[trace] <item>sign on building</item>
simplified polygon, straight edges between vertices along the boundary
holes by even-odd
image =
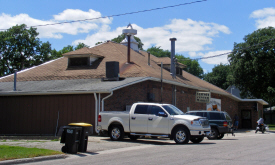
[[[197,91],[196,94],[196,102],[205,103],[209,103],[210,101],[211,96],[211,92],[201,92]]]
[[[206,109],[209,111],[221,111],[221,99],[219,99],[211,98],[209,103],[206,104]]]

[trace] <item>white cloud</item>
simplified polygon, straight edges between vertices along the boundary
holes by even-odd
[[[185,20],[181,19],[172,19],[168,24],[158,27],[144,28],[133,23],[133,28],[138,30],[137,38],[138,36],[144,44],[144,50],[152,46],[159,46],[165,50],[170,50],[171,44],[169,38],[177,38],[176,45],[176,53],[191,52],[188,54],[192,57],[199,56],[202,54],[197,54],[196,52],[209,50],[209,45],[211,45],[214,38],[219,36],[221,33],[225,34],[229,34],[231,33],[228,27],[214,23],[210,23],[188,19]],[[103,19],[98,19],[86,21],[61,24],[37,27],[40,38],[54,38],[61,39],[64,34],[75,35],[82,33],[89,33],[85,39],[76,40],[72,42],[75,46],[80,41],[90,46],[94,46],[96,42],[109,40],[116,37],[122,33],[122,29],[126,28],[126,25],[122,27],[118,27],[112,31],[110,25],[112,22],[113,18],[105,18]],[[28,26],[40,25],[57,23],[67,21],[71,21],[96,18],[101,17],[101,13],[91,9],[88,11],[84,11],[77,9],[67,9],[56,15],[55,14],[51,20],[41,20],[30,17],[28,14],[21,14],[13,16],[3,13],[0,16],[0,29],[7,29],[17,24],[25,24]]]
[[[251,13],[250,17],[253,18],[257,19],[256,22],[256,26],[259,30],[259,28],[264,28],[270,26],[275,27],[275,8],[266,8],[258,10],[257,10]]]
[[[80,20],[89,19],[93,19],[95,20],[88,20],[90,21],[98,23],[110,24],[112,21],[112,19],[106,18],[94,19],[95,18],[97,18],[102,17],[101,13],[93,10],[91,9],[87,12],[77,9],[67,9],[63,11],[63,12],[53,16],[55,20],[60,21],[71,21]]]
[[[91,9],[87,12],[76,9],[67,9],[57,15],[54,15],[52,20],[41,20],[30,17],[28,14],[21,14],[13,16],[3,13],[0,16],[0,29],[7,29],[18,24],[18,25],[22,24],[26,24],[28,26],[51,24],[67,21],[71,21],[89,19],[100,17],[102,17],[100,13]],[[67,23],[63,24],[44,26],[37,27],[37,31],[39,32],[39,37],[42,38],[59,38],[59,39],[63,37],[62,34],[65,34],[76,35],[80,33],[88,33],[92,30],[97,30],[101,28],[102,26],[110,24],[112,22],[112,18],[106,18],[102,19],[98,19],[80,22]]]
[[[227,61],[228,54],[224,55],[212,58],[202,59],[202,61],[208,64],[218,64],[223,63],[221,64],[226,64],[228,63],[228,59]],[[203,54],[204,53],[199,53],[199,55],[201,55],[203,57],[208,57],[218,55],[224,54],[232,51],[230,50],[223,50],[219,51],[213,51]]]
[[[166,50],[170,50],[171,45],[169,39],[175,37],[177,38],[176,45],[176,52],[190,52],[188,51],[194,52],[199,51],[208,50],[207,45],[211,45],[213,38],[218,36],[220,33],[231,34],[229,28],[223,25],[219,25],[214,23],[207,23],[200,21],[194,21],[190,19],[185,20],[179,19],[173,19],[170,23],[161,27],[154,27],[145,29],[135,24],[132,24],[133,28],[138,30],[136,36],[140,38],[144,45],[143,48],[146,49],[152,46],[161,46],[162,49]],[[101,30],[94,34],[87,36],[86,39],[74,41],[74,44],[77,44],[78,42],[82,42],[93,47],[96,42],[109,40],[122,34],[122,29],[126,28],[126,24],[124,27],[119,27],[112,31],[108,29]]]

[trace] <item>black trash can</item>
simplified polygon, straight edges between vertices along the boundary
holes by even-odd
[[[69,126],[76,126],[82,129],[79,142],[78,151],[81,152],[85,152],[87,151],[88,141],[88,137],[92,132],[91,133],[92,128],[91,130],[92,125],[87,123],[70,123]]]
[[[65,146],[62,147],[61,151],[65,153],[75,154],[77,153],[80,140],[82,129],[83,128],[79,127],[78,127],[67,126],[63,127],[63,130],[61,138],[60,143],[65,143]]]

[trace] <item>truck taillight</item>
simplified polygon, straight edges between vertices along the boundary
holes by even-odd
[[[223,126],[226,127],[228,126],[228,123],[227,122],[223,122]]]
[[[98,118],[98,122],[101,122],[101,115],[99,115]]]

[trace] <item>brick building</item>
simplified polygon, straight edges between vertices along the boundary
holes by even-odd
[[[168,57],[158,58],[146,52],[132,48],[129,55],[127,46],[109,41],[92,48],[84,48],[64,54],[62,58],[57,59],[32,68],[18,72],[16,78],[16,91],[14,85],[14,75],[10,75],[0,78],[0,135],[55,135],[60,126],[63,126],[73,122],[85,122],[90,123],[96,126],[97,116],[98,111],[108,111],[113,110],[120,111],[127,110],[134,102],[160,102],[174,104],[184,112],[191,110],[206,110],[206,103],[196,102],[196,91],[211,92],[211,97],[220,100],[221,110],[228,112],[232,119],[236,113],[240,118],[240,127],[247,128],[255,128],[258,116],[262,116],[263,105],[267,104],[264,100],[260,99],[251,100],[247,99],[243,100],[232,95],[228,92],[198,78],[182,70],[185,66],[181,64],[177,65],[176,77],[172,78],[169,69],[172,61]],[[110,73],[117,76],[112,77],[105,76]],[[163,71],[161,71],[161,62],[163,65]],[[111,66],[107,67],[108,61]]]

